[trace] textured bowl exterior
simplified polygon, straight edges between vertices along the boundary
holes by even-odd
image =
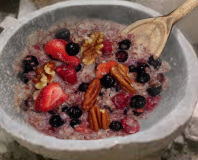
[[[142,130],[136,134],[123,137],[115,137],[99,140],[60,140],[40,133],[24,122],[21,116],[15,112],[13,105],[13,88],[17,81],[13,73],[12,64],[17,54],[21,52],[25,46],[28,35],[39,29],[44,29],[62,20],[67,16],[75,16],[83,18],[97,18],[111,20],[123,24],[128,25],[137,20],[150,17],[159,16],[158,13],[150,9],[134,3],[122,1],[70,1],[59,3],[52,6],[46,7],[31,14],[24,18],[19,20],[11,27],[6,29],[1,33],[0,38],[0,84],[1,88],[0,93],[0,125],[19,142],[26,147],[35,152],[51,158],[77,160],[92,159],[111,159],[118,160],[122,158],[128,159],[141,157],[148,155],[161,149],[167,145],[182,129],[191,116],[197,99],[198,83],[197,85],[198,73],[196,70],[198,67],[198,63],[196,55],[194,51],[188,42],[178,29],[174,27],[161,58],[168,61],[172,69],[167,75],[171,83],[169,89],[162,94],[163,99],[159,106],[149,119],[141,121]]]

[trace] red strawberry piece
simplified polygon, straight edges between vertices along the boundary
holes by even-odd
[[[69,56],[65,49],[65,48],[68,43],[68,42],[65,41],[60,39],[53,39],[55,40],[47,41],[49,42],[45,45],[44,50],[46,53],[46,54],[50,55],[54,58],[64,62],[73,66],[76,67],[80,64],[80,59],[78,57],[74,56]]]
[[[116,95],[115,95],[112,100],[113,100],[114,106],[115,104],[116,109],[123,109],[129,104],[130,100],[130,99],[129,95],[128,95],[124,93],[120,93]]]
[[[62,65],[58,67],[57,66],[56,71],[61,78],[65,81],[66,81],[72,85],[76,84],[77,82],[77,73],[74,67],[70,65]]]
[[[116,61],[110,61],[106,63],[102,63],[97,66],[96,73],[96,77],[100,79],[105,75],[109,73],[110,69],[114,66],[118,64],[117,63]]]
[[[103,46],[103,52],[107,54],[111,54],[112,52],[112,43],[108,40],[106,40],[102,42]]]
[[[126,133],[131,134],[137,133],[140,129],[140,126],[138,122],[132,118],[131,117],[127,117],[122,120],[123,129]]]
[[[146,104],[144,108],[146,111],[153,111],[154,109],[159,103],[161,99],[161,98],[160,94],[159,96],[153,97],[148,97],[146,100]]]
[[[59,83],[55,82],[54,82],[52,83],[51,83],[42,89],[35,102],[35,104],[34,108],[38,111],[42,112],[46,112],[51,110],[59,106],[63,103],[68,99],[68,95],[62,90]]]
[[[75,131],[80,133],[87,134],[92,134],[93,132],[91,129],[91,127],[90,129],[84,120],[79,126],[75,127]]]

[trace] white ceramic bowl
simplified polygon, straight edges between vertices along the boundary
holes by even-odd
[[[192,114],[195,103],[197,99],[197,94],[198,86],[196,81],[198,78],[198,71],[197,73],[198,63],[195,53],[189,43],[177,28],[174,28],[163,53],[162,58],[170,63],[172,70],[167,74],[171,83],[169,89],[162,94],[163,98],[160,104],[149,119],[141,120],[141,131],[135,134],[123,137],[115,137],[98,140],[60,140],[40,133],[24,122],[21,116],[15,112],[13,104],[13,86],[17,83],[13,73],[12,64],[14,59],[23,49],[26,43],[26,38],[33,32],[42,28],[47,28],[68,16],[73,16],[89,18],[97,18],[115,21],[119,23],[128,25],[139,19],[156,16],[160,16],[158,13],[150,9],[134,3],[123,1],[68,1],[44,8],[35,12],[20,20],[16,20],[13,26],[7,28],[1,33],[0,40],[0,124],[5,130],[24,146],[37,153],[42,154],[48,157],[60,159],[76,159],[80,160],[89,159],[127,159],[144,156],[163,148],[179,133]]]

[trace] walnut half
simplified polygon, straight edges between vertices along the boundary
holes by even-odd
[[[36,77],[34,78],[34,82],[36,82],[35,86],[37,89],[41,89],[45,87],[48,84],[52,82],[53,78],[55,75],[55,70],[54,72],[55,66],[55,62],[53,61],[51,61],[46,63],[34,72],[36,72]]]
[[[96,31],[94,32],[90,35],[91,36],[87,38],[82,45],[80,53],[81,53],[82,58],[82,62],[86,65],[90,65],[94,63],[95,63],[95,61],[98,55],[99,55],[103,52],[101,50],[103,47],[103,43],[102,45],[104,34],[101,32]]]

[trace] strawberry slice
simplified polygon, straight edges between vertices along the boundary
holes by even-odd
[[[42,112],[46,112],[51,110],[59,106],[63,103],[68,99],[68,95],[62,90],[59,83],[55,82],[54,82],[52,83],[51,83],[42,89],[35,102],[35,106],[34,107],[37,111]]]
[[[44,50],[46,53],[46,54],[50,55],[54,58],[64,62],[73,66],[76,67],[80,64],[80,60],[79,58],[75,56],[71,56],[66,52],[65,48],[68,43],[68,42],[65,41],[60,39],[53,39],[55,40],[48,41],[44,48]]]
[[[138,122],[132,118],[131,117],[127,117],[122,120],[123,129],[126,133],[131,134],[137,133],[140,129],[140,126]]]
[[[118,64],[117,63],[116,61],[110,61],[106,63],[102,63],[99,65],[98,66],[96,70],[96,78],[97,78],[101,79],[104,75],[108,74],[111,68],[112,67]]]
[[[77,73],[74,67],[70,65],[62,65],[56,68],[56,70],[57,74],[64,80],[71,84],[72,85],[76,84],[77,82]]]

